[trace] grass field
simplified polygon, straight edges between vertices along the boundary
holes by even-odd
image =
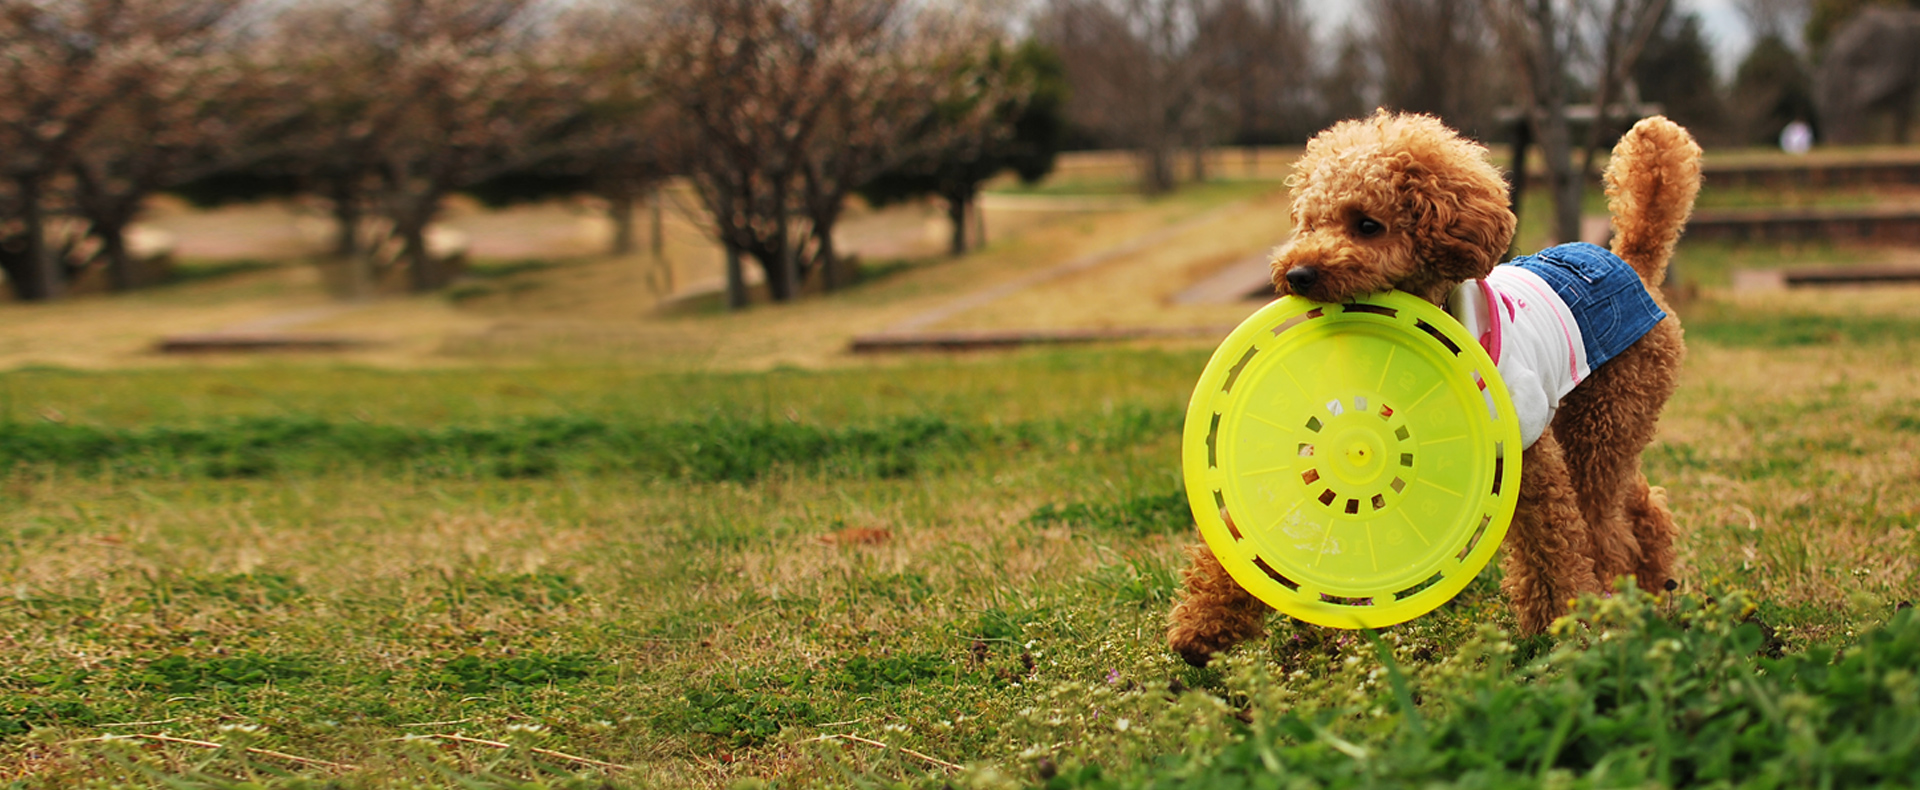
[[[1150,769],[1157,754],[1230,754],[1252,721],[1325,728],[1358,750],[1400,716],[1373,647],[1363,639],[1275,622],[1274,636],[1221,669],[1190,671],[1160,647],[1159,632],[1190,528],[1176,479],[1180,411],[1205,349],[1113,349],[937,359],[838,370],[667,374],[584,367],[403,373],[327,366],[114,372],[27,370],[6,374],[0,452],[5,454],[0,773],[37,787],[174,779],[188,786],[326,776],[354,787],[407,782],[505,786],[521,779],[711,786],[759,777],[782,784],[1105,781]],[[1720,303],[1696,309],[1693,361],[1647,467],[1674,494],[1690,600],[1744,590],[1787,654],[1858,641],[1915,592],[1920,494],[1913,483],[1920,430],[1914,316],[1780,315],[1772,305]],[[1386,635],[1430,718],[1458,707],[1446,689],[1480,681],[1461,651],[1516,650],[1539,662],[1581,638],[1514,643],[1484,630],[1512,626],[1491,571],[1452,605]]]
[[[179,363],[123,350],[157,318],[245,321],[261,294],[302,310],[315,300],[288,271],[242,272],[125,298],[7,310],[0,335],[48,352],[14,352],[0,376],[0,787],[1029,787],[1911,785],[1920,772],[1920,620],[1897,608],[1920,592],[1920,316],[1909,289],[1742,294],[1719,288],[1729,267],[1875,259],[1874,251],[1687,246],[1678,266],[1706,292],[1679,308],[1692,346],[1683,381],[1644,464],[1682,523],[1680,591],[1659,601],[1632,592],[1582,603],[1582,618],[1546,637],[1517,639],[1491,567],[1450,605],[1376,636],[1273,622],[1271,637],[1204,671],[1185,667],[1160,640],[1192,530],[1179,482],[1178,435],[1187,395],[1211,348],[1204,342],[864,360],[843,353],[845,336],[886,326],[968,289],[1099,249],[1140,230],[1197,222],[1170,242],[952,320],[953,327],[1230,323],[1247,306],[1171,307],[1165,299],[1204,269],[1279,239],[1275,183],[1228,181],[1116,210],[1039,221],[964,261],[913,261],[834,297],[728,315],[696,304],[638,320],[615,265],[568,263],[488,272],[489,291],[457,300],[390,302],[330,320],[338,326],[428,336],[360,357]],[[1097,184],[1054,188],[1061,195],[1100,194]]]

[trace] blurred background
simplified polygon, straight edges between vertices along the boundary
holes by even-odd
[[[1,363],[126,364],[163,352],[303,349],[406,357],[596,348],[680,350],[679,359],[706,365],[726,355],[698,316],[825,298],[838,309],[799,320],[819,342],[755,359],[804,362],[935,330],[1209,334],[1252,309],[1265,277],[1261,253],[1285,237],[1284,179],[1297,146],[1321,127],[1381,107],[1431,113],[1487,144],[1510,173],[1524,228],[1516,248],[1607,234],[1595,183],[1613,139],[1637,118],[1660,111],[1689,127],[1709,150],[1710,186],[1674,288],[1795,283],[1789,266],[1812,263],[1899,268],[1902,244],[1920,240],[1920,153],[1908,148],[1920,74],[1920,12],[1913,3],[1860,0],[40,0],[0,0],[0,264],[11,305],[0,308]],[[1114,266],[1144,254],[1160,261],[1130,276]],[[978,269],[944,278],[926,273],[956,259]]]

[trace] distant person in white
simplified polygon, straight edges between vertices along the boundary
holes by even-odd
[[[1811,149],[1814,139],[1813,132],[1809,124],[1801,120],[1794,120],[1785,126],[1780,134],[1779,142],[1782,150],[1793,155],[1804,155]]]

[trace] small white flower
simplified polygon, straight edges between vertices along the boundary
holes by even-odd
[[[1123,732],[1130,730],[1131,726],[1130,718],[1118,718],[1115,722],[1115,727],[1118,731]]]

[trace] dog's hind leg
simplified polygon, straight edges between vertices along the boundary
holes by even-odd
[[[1264,619],[1272,609],[1239,585],[1204,544],[1196,544],[1187,548],[1191,563],[1185,574],[1185,587],[1180,600],[1169,615],[1168,645],[1189,664],[1197,667],[1206,665],[1214,653],[1224,651],[1240,643],[1264,636]]]
[[[1633,573],[1643,589],[1656,592],[1665,581],[1665,570],[1671,566],[1672,518],[1642,519],[1634,514],[1646,485],[1638,464],[1641,453],[1654,437],[1660,412],[1674,390],[1684,348],[1678,320],[1669,316],[1638,341],[1597,370],[1561,402],[1553,423],[1553,434],[1563,448],[1571,479],[1593,536],[1593,555],[1596,576],[1603,587],[1610,587],[1615,578]],[[1641,577],[1642,568],[1663,570],[1658,579]],[[1667,561],[1656,561],[1651,551],[1666,552]]]
[[[1550,431],[1525,451],[1519,503],[1504,543],[1506,576],[1502,585],[1517,614],[1522,633],[1539,634],[1568,609],[1568,603],[1579,595],[1599,591],[1591,556],[1591,538],[1559,444]]]

